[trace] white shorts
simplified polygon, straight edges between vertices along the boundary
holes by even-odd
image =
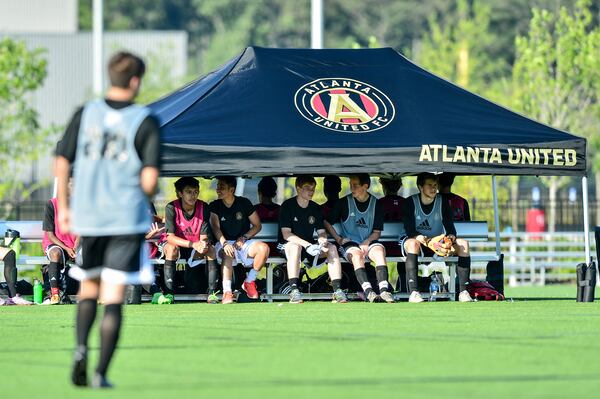
[[[241,249],[235,249],[235,264],[241,263],[245,267],[252,267],[254,259],[248,256],[248,252],[251,246],[255,243],[260,241],[253,239],[245,241]],[[221,251],[223,250],[223,246],[219,241],[215,245],[216,255],[219,263],[222,263]],[[235,244],[235,240],[229,240],[225,243]]]

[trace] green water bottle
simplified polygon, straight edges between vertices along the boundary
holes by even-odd
[[[34,294],[34,302],[38,304],[41,304],[43,300],[43,288],[41,282],[36,277],[34,280],[33,292]]]

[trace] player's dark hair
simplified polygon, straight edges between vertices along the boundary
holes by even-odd
[[[351,179],[355,178],[359,180],[359,184],[362,185],[368,185],[370,188],[370,175],[367,173],[356,173],[358,174],[353,174],[348,177]]]
[[[300,188],[305,184],[316,185],[316,181],[312,175],[298,175],[296,178],[295,183],[295,187]]]
[[[111,84],[113,86],[121,88],[128,88],[131,80],[134,77],[142,78],[145,72],[145,63],[141,58],[131,53],[123,51],[120,51],[113,55],[109,61],[108,66],[108,73]]]
[[[225,176],[217,176],[216,179],[220,182],[224,183],[225,184],[230,188],[237,188],[237,180],[235,176],[223,175]]]
[[[438,178],[435,174],[427,172],[424,172],[417,175],[417,182],[416,180],[417,186],[422,187],[427,179],[431,179],[437,182],[438,182]]]
[[[402,181],[401,177],[397,177],[391,178],[380,177],[379,180],[383,188],[384,194],[397,194],[398,190],[402,187]]]
[[[257,187],[258,192],[262,194],[264,197],[271,198],[275,197],[277,190],[277,184],[274,178],[270,177],[263,177],[258,184],[258,189]]]
[[[453,173],[446,173],[446,172],[439,175],[439,183],[440,187],[450,187],[454,184],[455,174]]]
[[[195,178],[187,176],[186,177],[182,177],[178,179],[178,180],[174,182],[174,186],[177,192],[183,192],[184,188],[186,187],[199,188],[199,181]]]
[[[331,175],[329,175],[324,177],[323,183],[324,185],[323,189],[324,193],[338,195],[341,190],[341,179],[337,176]]]

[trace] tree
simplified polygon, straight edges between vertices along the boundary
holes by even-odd
[[[527,36],[516,37],[516,58],[513,70],[513,105],[529,117],[559,129],[589,137],[588,157],[596,173],[596,181],[600,183],[600,143],[597,137],[597,128],[600,117],[599,97],[600,93],[600,27],[592,25],[591,0],[578,0],[572,12],[563,6],[555,13],[546,10],[534,9]],[[563,177],[551,177],[543,180],[549,188],[550,210],[548,226],[550,231],[554,231],[555,217],[556,193],[560,187],[569,181]],[[597,185],[597,198],[600,198],[600,184]]]
[[[5,38],[0,41],[0,170],[4,171],[0,186],[0,198],[8,198],[27,197],[33,188],[26,188],[19,178],[31,161],[37,159],[43,149],[48,148],[51,144],[49,139],[52,129],[41,129],[38,122],[38,113],[30,104],[29,94],[39,88],[46,76],[47,61],[43,57],[44,49],[28,50],[23,42],[15,41],[9,38]],[[0,219],[5,218],[11,209],[0,210]]]

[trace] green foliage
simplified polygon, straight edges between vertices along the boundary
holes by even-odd
[[[495,36],[490,30],[491,7],[480,1],[475,1],[471,4],[465,0],[459,0],[455,12],[438,19],[434,15],[429,18],[429,33],[425,35],[420,48],[414,55],[416,61],[419,65],[448,80],[488,98],[500,97],[495,91],[503,70],[503,61],[499,59],[491,59],[490,54],[490,49],[495,40]]]
[[[517,57],[513,69],[513,106],[532,118],[557,128],[592,138],[589,149],[593,165],[598,165],[600,153],[597,139],[593,139],[597,134],[597,127],[600,120],[600,28],[592,23],[591,0],[579,0],[573,12],[562,6],[556,14],[546,10],[534,9],[527,36],[519,36],[516,40]]]
[[[10,170],[12,173],[4,173],[0,185],[0,198],[13,198],[18,194],[25,198],[30,191],[24,191],[25,187],[19,180],[20,174],[29,161],[37,159],[41,150],[49,147],[50,143],[49,138],[55,128],[41,129],[38,122],[38,113],[31,105],[29,95],[41,86],[47,74],[47,62],[44,57],[44,49],[28,50],[23,42],[19,42],[9,38],[5,38],[0,41],[0,170],[5,172]]]

